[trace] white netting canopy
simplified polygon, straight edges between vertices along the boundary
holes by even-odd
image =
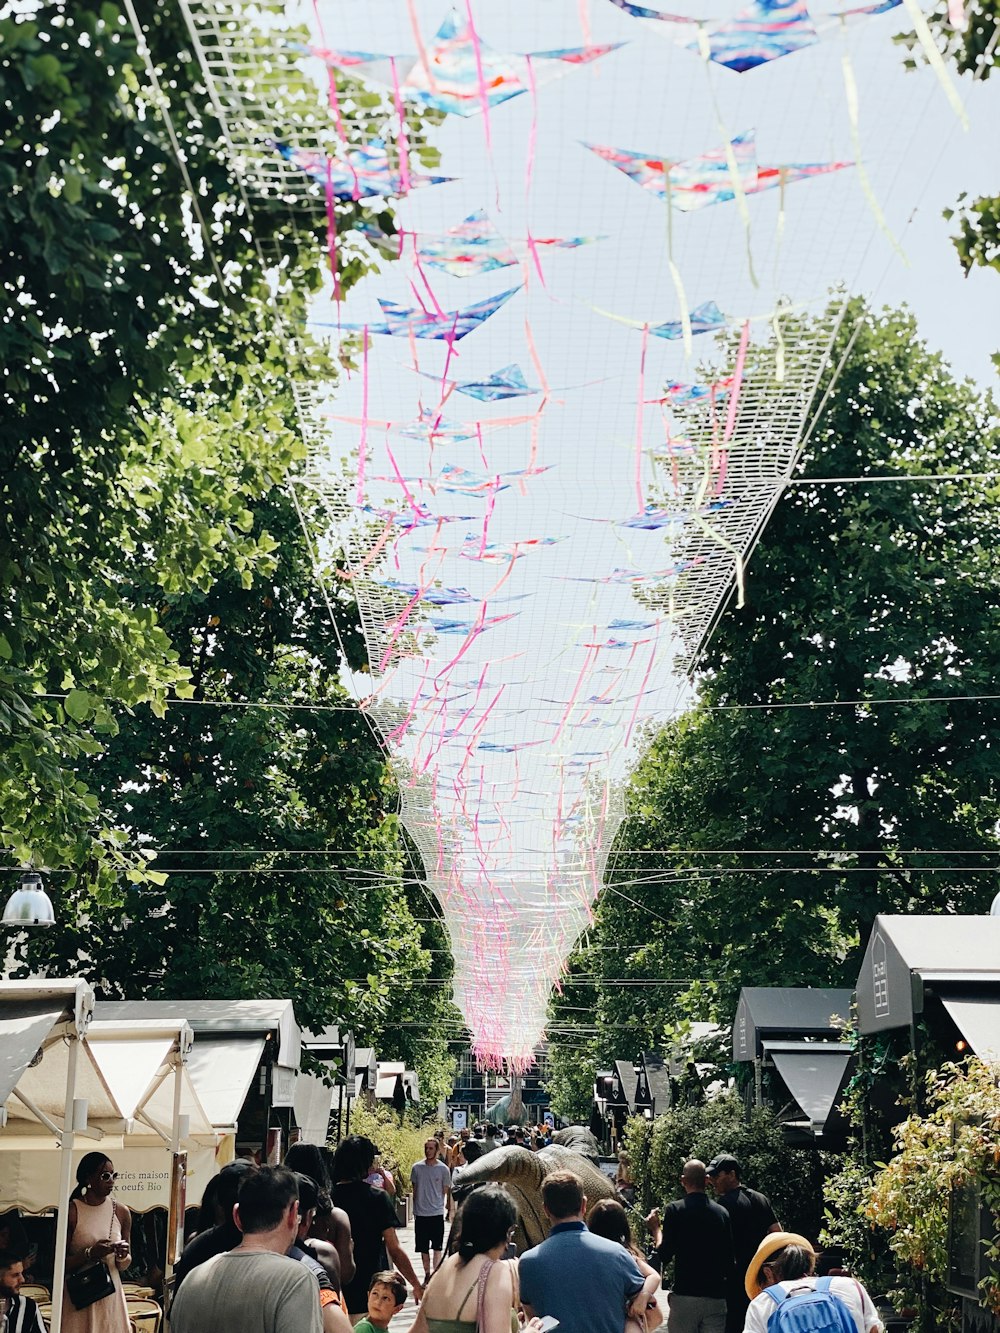
[[[621,0],[443,7],[417,0],[295,5],[184,0],[192,31],[242,184],[266,205],[328,214],[333,256],[363,248],[374,270],[340,304],[332,287],[311,307],[310,331],[340,347],[354,368],[338,382],[297,386],[310,463],[304,481],[328,520],[313,536],[321,555],[342,549],[361,615],[371,668],[364,705],[387,746],[401,784],[403,821],[421,852],[427,884],[442,906],[455,958],[454,994],[483,1062],[523,1067],[539,1041],[551,990],[600,890],[606,858],[624,813],[622,790],[644,736],[685,701],[690,672],[793,468],[816,409],[816,392],[843,310],[843,297],[888,261],[914,201],[914,178],[899,181],[899,164],[916,150],[935,151],[934,127],[952,115],[931,76],[907,76],[892,38],[905,10],[789,0],[688,2],[688,21],[648,18]],[[320,108],[307,129],[281,121],[275,108],[288,87],[312,89]],[[338,200],[371,201],[364,232],[336,236]],[[340,137],[360,111],[383,123],[362,145]],[[440,151],[440,166],[422,162],[413,145],[423,135]]]

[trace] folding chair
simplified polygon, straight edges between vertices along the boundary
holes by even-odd
[[[137,1333],[159,1333],[162,1320],[162,1311],[160,1305],[154,1300],[130,1295],[126,1295],[127,1313],[129,1318],[135,1325]]]

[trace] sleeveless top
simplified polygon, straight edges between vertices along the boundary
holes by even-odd
[[[495,1261],[486,1259],[477,1277],[467,1291],[458,1308],[456,1316],[449,1319],[425,1317],[429,1333],[468,1333],[468,1329],[478,1329],[484,1300],[486,1284]],[[462,1320],[461,1316],[470,1297],[474,1291],[478,1291],[474,1320]],[[518,1333],[519,1321],[516,1308],[511,1308],[511,1333]]]

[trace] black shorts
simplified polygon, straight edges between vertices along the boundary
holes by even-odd
[[[430,1250],[441,1251],[443,1247],[444,1233],[444,1215],[430,1216],[423,1216],[417,1215],[414,1219],[414,1237],[416,1253],[427,1254]]]

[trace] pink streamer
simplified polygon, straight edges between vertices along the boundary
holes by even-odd
[[[735,427],[750,334],[750,321],[746,319],[742,329],[732,381],[732,388],[729,399],[727,417],[723,437],[724,441],[728,441],[731,437]]]
[[[638,507],[637,513],[642,514],[645,507],[642,479],[644,392],[645,371],[649,332],[649,324],[644,324],[642,332],[637,407],[635,475],[635,483]]]
[[[487,91],[480,44],[473,17],[471,0],[466,0],[466,10],[468,19],[470,36],[474,52],[479,88],[479,95],[484,118],[484,124],[487,152],[492,164],[492,144],[489,99]]]
[[[328,86],[328,98],[338,135],[346,142],[349,137],[340,112],[335,73],[333,66],[327,64]],[[327,43],[317,0],[313,0],[313,8],[318,30],[322,44],[326,47]]]
[[[369,386],[368,363],[368,352],[369,342],[367,325],[365,325],[362,335],[363,346],[362,383],[362,409],[361,430],[359,442],[359,461],[356,494],[356,505],[361,506],[364,502],[364,492],[367,451],[368,407],[368,392]]]
[[[642,697],[651,674],[655,663],[658,649],[657,645],[654,643],[646,670],[640,687],[624,741],[625,747],[629,744],[640,706]]]
[[[400,87],[395,56],[390,58],[390,65],[393,87],[393,97],[399,124],[399,131],[397,143],[399,159],[401,193],[405,195],[409,193],[411,184],[408,162],[408,142],[405,113]]]
[[[479,557],[482,558],[487,544],[487,538],[489,525],[494,509],[497,493],[495,489],[491,488],[488,498],[486,511],[484,515],[479,553]]]
[[[537,86],[532,58],[529,53],[525,57],[532,108],[532,114],[527,145],[525,193],[525,215],[530,219],[530,198],[535,160],[537,133]],[[530,255],[543,287],[546,287],[544,274],[541,266],[539,252],[528,222],[526,239]]]
[[[438,92],[438,87],[434,79],[432,64],[425,44],[423,40],[414,0],[407,0],[407,11],[420,58],[421,64],[427,75],[429,88],[433,92]]]

